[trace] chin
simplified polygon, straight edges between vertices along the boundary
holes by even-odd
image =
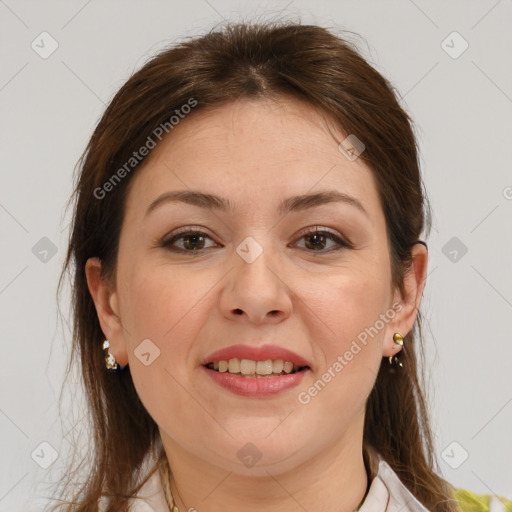
[[[214,442],[214,447],[212,451],[216,453],[212,462],[226,470],[243,475],[268,477],[270,472],[272,475],[283,473],[293,469],[300,465],[308,456],[306,446],[310,449],[314,447],[309,439],[301,439],[305,432],[304,427],[290,430],[290,426],[279,418],[259,418],[257,422],[251,421],[250,426],[247,420],[236,422],[236,429],[231,421],[227,430],[234,436],[225,435],[222,441]]]

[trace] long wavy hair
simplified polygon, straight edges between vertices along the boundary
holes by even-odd
[[[272,22],[260,23],[227,23],[204,35],[186,39],[159,52],[128,79],[108,105],[79,161],[75,190],[71,199],[74,205],[69,245],[59,287],[65,275],[70,275],[74,321],[70,364],[78,363],[86,396],[92,433],[88,472],[83,482],[77,483],[77,467],[63,484],[68,495],[52,510],[62,507],[67,511],[94,512],[102,502],[106,512],[125,510],[130,499],[147,479],[140,479],[143,459],[159,442],[158,427],[137,396],[129,368],[116,375],[106,371],[102,343],[104,338],[86,281],[85,264],[90,257],[101,258],[103,278],[115,276],[118,245],[128,185],[145,157],[127,169],[126,163],[163,124],[172,138],[169,120],[193,99],[196,103],[190,115],[199,110],[211,109],[240,98],[292,97],[304,100],[331,119],[345,134],[356,134],[366,145],[361,156],[375,177],[387,228],[393,285],[402,290],[404,274],[410,269],[412,248],[416,241],[430,230],[430,208],[420,174],[418,151],[411,118],[399,104],[397,93],[388,81],[363,58],[348,34],[341,36],[323,27],[292,22]],[[406,351],[399,354],[404,367],[393,373],[387,360],[383,359],[374,387],[367,401],[363,441],[380,453],[415,497],[432,512],[453,512],[458,510],[451,485],[439,476],[424,390],[424,382],[421,316],[419,312],[414,327],[405,338]],[[111,184],[108,194],[103,194],[107,181]],[[123,179],[112,181],[114,174]]]

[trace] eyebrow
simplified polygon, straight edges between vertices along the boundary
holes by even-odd
[[[145,212],[145,216],[163,204],[180,202],[211,210],[228,211],[234,211],[234,205],[230,200],[213,194],[190,190],[180,190],[167,192],[161,195],[152,202]],[[359,200],[351,196],[341,192],[330,190],[332,191],[321,191],[316,193],[293,196],[284,200],[279,207],[279,213],[283,215],[289,212],[301,211],[322,205],[335,202],[339,202],[351,205],[358,209],[368,217],[368,213]]]

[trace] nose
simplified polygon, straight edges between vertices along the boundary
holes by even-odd
[[[254,261],[250,262],[237,254],[233,256],[234,267],[227,277],[228,283],[223,291],[220,304],[224,316],[232,320],[244,320],[254,324],[271,323],[279,323],[290,315],[292,304],[291,291],[285,277],[279,267],[278,258],[273,256],[272,251],[264,250]]]

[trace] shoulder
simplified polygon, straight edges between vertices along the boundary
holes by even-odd
[[[455,489],[454,496],[458,503],[462,512],[512,512],[512,501],[505,498],[486,494],[477,494],[464,489]]]

